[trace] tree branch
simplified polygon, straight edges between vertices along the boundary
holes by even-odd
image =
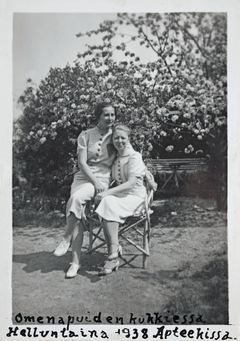
[[[179,29],[183,31],[184,33],[188,35],[195,44],[204,57],[206,57],[207,53],[202,48],[199,44],[195,37],[186,29],[187,28],[182,27],[177,21],[175,22]]]
[[[166,60],[162,55],[163,52],[161,46],[160,47],[161,53],[158,52],[154,47],[146,34],[143,30],[142,28],[141,31],[143,35],[147,42],[156,53],[163,61],[168,70],[168,71],[172,77],[172,73],[170,68]]]

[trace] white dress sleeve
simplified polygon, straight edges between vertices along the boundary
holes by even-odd
[[[128,169],[128,178],[135,176],[136,177],[143,177],[145,173],[145,166],[142,159],[142,155],[140,153],[136,152],[135,152],[129,156]]]
[[[84,149],[87,149],[87,145],[88,135],[87,131],[83,131],[83,133],[82,131],[78,137],[77,142],[77,153],[78,155],[80,151]]]

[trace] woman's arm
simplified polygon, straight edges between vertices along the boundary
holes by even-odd
[[[78,166],[89,179],[93,184],[95,188],[97,193],[100,192],[104,191],[105,187],[100,183],[96,177],[92,172],[90,168],[87,163],[87,150],[85,149],[81,149],[78,153]]]
[[[104,191],[99,194],[97,200],[101,200],[104,197],[108,195],[115,195],[121,193],[123,193],[131,189],[137,182],[137,177],[135,176],[131,176],[128,180],[128,181],[122,184]]]
[[[115,187],[109,189],[101,193],[101,198],[102,198],[107,195],[117,195],[117,194],[126,192],[127,195],[127,191],[134,187],[138,180],[138,178],[141,178],[145,173],[145,166],[142,160],[142,157],[140,153],[136,152],[129,157],[128,164],[128,174],[127,178],[128,178],[127,182],[124,183]]]

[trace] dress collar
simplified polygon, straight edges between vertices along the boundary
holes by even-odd
[[[112,128],[110,128],[105,132],[102,130],[97,126],[96,125],[96,129],[100,135],[104,136],[107,135],[112,134]]]
[[[131,155],[134,151],[134,150],[131,144],[129,143],[126,147],[121,155],[118,154],[119,157],[122,157]]]

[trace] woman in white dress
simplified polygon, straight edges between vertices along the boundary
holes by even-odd
[[[114,270],[117,270],[119,265],[118,255],[121,254],[121,248],[118,242],[118,232],[119,224],[123,223],[127,217],[131,216],[134,212],[144,201],[146,197],[146,190],[143,182],[146,167],[143,162],[141,154],[135,151],[131,145],[129,139],[130,132],[129,128],[123,125],[118,125],[114,128],[112,138],[114,147],[117,151],[117,157],[114,162],[112,168],[112,177],[117,186],[98,193],[96,199],[101,201],[96,210],[98,214],[103,220],[103,225],[107,244],[110,251],[107,262],[105,264],[102,271],[99,274],[105,275],[110,273]]]
[[[109,187],[110,173],[112,164],[116,154],[115,150],[112,144],[112,126],[115,120],[115,109],[110,103],[99,103],[95,110],[95,116],[98,123],[94,128],[81,132],[78,138],[77,144],[78,166],[78,170],[75,174],[71,188],[71,192],[66,209],[66,213],[67,227],[63,239],[53,253],[57,256],[65,255],[72,241],[72,262],[66,274],[66,278],[71,278],[76,276],[80,266],[80,257],[83,238],[84,227],[81,221],[84,217],[84,211],[86,202],[92,199],[95,195],[105,191]]]

